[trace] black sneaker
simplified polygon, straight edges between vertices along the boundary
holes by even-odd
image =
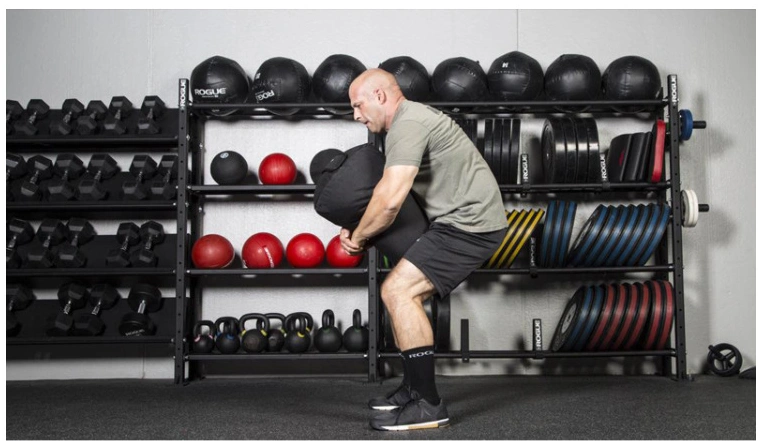
[[[387,411],[396,409],[402,407],[411,400],[411,392],[409,387],[405,384],[401,383],[398,388],[386,395],[387,396],[372,398],[369,402],[370,409]]]
[[[414,391],[411,394],[411,400],[401,407],[388,413],[382,413],[372,418],[370,422],[371,427],[376,430],[395,431],[438,428],[449,425],[449,420],[446,407],[442,400],[436,406],[423,399]]]

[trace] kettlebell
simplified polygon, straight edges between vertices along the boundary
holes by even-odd
[[[361,313],[359,309],[355,309],[353,313],[353,326],[349,327],[344,333],[343,338],[343,346],[350,352],[365,352],[368,348],[369,332],[367,328],[362,326]]]
[[[285,347],[289,352],[296,353],[306,352],[310,348],[311,342],[310,330],[313,324],[313,319],[309,314],[301,312],[289,314],[285,320],[285,327],[287,331],[285,342]]]
[[[193,329],[193,333],[194,337],[193,342],[193,351],[197,353],[211,353],[214,347],[214,336],[216,333],[216,328],[213,322],[207,320],[203,320],[197,322]],[[204,327],[208,327],[208,334],[201,333]]]
[[[342,346],[342,335],[339,329],[334,326],[334,314],[332,310],[328,309],[323,312],[321,326],[314,336],[314,343],[317,349],[321,352],[337,352]]]
[[[285,315],[278,313],[269,313],[264,315],[269,319],[270,326],[268,336],[268,352],[279,352],[284,347],[285,341],[285,330],[284,326],[285,320]],[[271,323],[272,319],[279,320],[282,329],[275,329]]]
[[[268,345],[268,334],[270,323],[264,314],[252,313],[250,314],[246,314],[239,318],[242,331],[240,335],[242,349],[248,353],[260,353],[267,349]],[[245,323],[253,319],[257,319],[256,324],[257,328],[247,328]]]
[[[240,346],[240,342],[238,334],[239,324],[236,318],[226,316],[228,317],[222,317],[216,320],[215,325],[217,333],[216,335],[215,342],[216,347],[222,354],[232,354],[238,351]]]

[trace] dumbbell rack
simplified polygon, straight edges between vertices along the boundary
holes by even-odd
[[[117,246],[118,241],[115,235],[100,234],[79,248],[89,258],[86,268],[8,269],[6,273],[6,283],[21,283],[33,289],[56,289],[62,284],[75,281],[88,286],[97,283],[108,283],[117,288],[127,288],[138,282],[146,282],[161,287],[164,293],[161,310],[149,315],[157,327],[157,335],[124,337],[119,334],[118,328],[122,315],[132,311],[123,297],[112,308],[101,312],[100,316],[106,327],[103,335],[90,337],[81,336],[50,337],[45,334],[46,318],[62,310],[58,300],[34,300],[27,309],[14,312],[23,325],[18,336],[6,338],[6,345],[16,347],[35,345],[164,345],[175,348],[176,315],[183,309],[180,297],[164,296],[171,293],[177,279],[175,250],[183,241],[177,239],[177,235],[166,235],[163,246],[155,248],[160,264],[154,268],[122,268],[106,267],[104,260],[106,253]],[[63,136],[45,135],[51,122],[59,120],[64,113],[61,109],[51,109],[46,118],[38,121],[37,126],[41,135],[29,136],[14,134],[6,137],[6,151],[22,154],[78,152],[126,152],[137,151],[149,153],[176,152],[180,158],[187,157],[178,136],[180,119],[178,108],[169,108],[161,119],[161,133],[156,135],[125,134],[120,136],[106,133],[86,136],[74,134]],[[44,201],[6,201],[6,213],[9,218],[15,216],[28,220],[38,220],[49,217],[64,220],[76,216],[83,216],[90,220],[116,220],[120,218],[178,219],[179,206],[176,200],[151,200],[135,201],[117,200],[49,202]],[[131,174],[120,164],[122,172],[102,183],[111,194],[119,194],[122,182]],[[136,127],[139,112],[134,112],[125,121],[128,127]],[[30,243],[17,248],[22,257]],[[93,306],[86,304],[84,312],[89,313]],[[15,190],[21,182],[15,182]]]
[[[313,194],[316,185],[297,185],[277,186],[245,185],[224,186],[203,184],[203,162],[204,122],[207,117],[199,117],[195,112],[212,109],[237,109],[236,114],[223,120],[257,119],[280,119],[268,110],[299,108],[299,113],[285,118],[289,120],[311,119],[327,117],[332,120],[351,119],[351,116],[331,115],[324,108],[349,108],[345,103],[313,103],[256,105],[193,104],[186,100],[187,79],[181,79],[180,85],[180,121],[180,139],[187,139],[189,144],[187,162],[192,164],[192,175],[186,188],[187,211],[178,215],[179,224],[190,223],[192,232],[183,248],[179,243],[177,274],[187,273],[185,281],[178,275],[177,302],[188,287],[193,298],[185,317],[177,316],[177,335],[175,377],[177,383],[186,381],[185,362],[190,364],[190,378],[196,372],[191,361],[207,362],[221,360],[328,360],[367,359],[368,381],[375,381],[380,375],[380,359],[400,357],[396,352],[381,352],[379,342],[379,317],[382,311],[379,293],[380,279],[389,269],[380,269],[378,252],[371,248],[363,267],[350,269],[323,268],[303,269],[284,267],[273,269],[192,269],[182,263],[187,262],[187,251],[202,232],[201,219],[193,214],[201,209],[199,202],[204,195],[263,194]],[[336,274],[359,276],[367,285],[368,295],[369,348],[366,354],[335,353],[329,354],[311,352],[303,354],[274,353],[221,355],[191,353],[188,341],[192,323],[199,318],[201,290],[197,288],[197,279],[206,276],[239,276],[253,274],[270,276]],[[668,96],[663,100],[562,102],[550,101],[472,103],[428,103],[439,108],[471,107],[477,110],[469,116],[500,114],[515,115],[519,114],[544,115],[557,113],[556,108],[563,106],[584,107],[583,114],[617,115],[615,108],[645,107],[651,119],[657,117],[669,121],[668,146],[668,180],[658,183],[532,184],[500,185],[502,194],[579,193],[607,194],[626,193],[653,193],[656,203],[671,203],[672,216],[669,226],[654,257],[654,265],[634,267],[579,268],[539,268],[535,266],[524,268],[475,270],[475,274],[509,274],[536,277],[549,277],[556,274],[584,274],[605,275],[646,272],[659,279],[670,279],[672,272],[676,307],[673,334],[664,350],[610,352],[565,352],[513,350],[494,351],[469,350],[468,320],[461,320],[461,350],[434,354],[437,358],[460,359],[465,363],[471,359],[645,357],[654,357],[661,362],[663,375],[679,379],[688,379],[686,360],[682,242],[682,221],[683,209],[680,197],[679,131],[677,81],[676,75],[668,76]],[[383,138],[369,133],[367,140],[383,149]],[[673,357],[675,371],[672,376],[670,361]],[[181,103],[186,101],[189,111]]]

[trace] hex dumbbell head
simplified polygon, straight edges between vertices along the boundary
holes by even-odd
[[[63,103],[62,108],[63,116],[61,119],[54,122],[50,125],[50,133],[54,135],[67,135],[73,132],[74,123],[82,114],[85,110],[84,105],[76,99],[66,99]]]
[[[131,266],[130,256],[127,250],[122,247],[125,242],[127,247],[135,246],[140,240],[140,234],[139,227],[135,224],[131,222],[120,223],[116,237],[119,244],[119,248],[111,249],[106,256],[106,266],[125,267]]]
[[[156,245],[162,243],[165,237],[163,227],[160,223],[153,221],[146,221],[140,228],[140,235],[142,239],[143,246],[132,254],[131,259],[132,265],[136,267],[154,267],[158,265],[158,260],[152,248]],[[150,243],[149,247],[146,245]]]
[[[77,132],[81,135],[88,135],[97,133],[98,127],[98,120],[101,120],[107,113],[108,109],[102,101],[98,100],[91,100],[88,104],[85,114],[81,116],[77,119]]]
[[[17,247],[31,241],[35,234],[32,226],[26,221],[19,219],[13,217],[7,225],[7,232],[6,234],[8,241],[6,249],[6,269],[16,269],[21,267],[22,261],[20,256],[17,251]]]
[[[81,218],[72,218],[67,222],[68,236],[68,241],[71,242],[60,245],[57,249],[54,262],[56,267],[79,268],[85,266],[87,260],[86,255],[78,248],[82,245],[90,241],[96,234],[92,225],[89,221]],[[76,239],[76,244],[72,243]]]
[[[120,334],[126,336],[149,335],[154,335],[156,331],[155,323],[143,313],[150,312],[154,312],[160,309],[161,305],[161,291],[156,287],[148,284],[138,283],[131,288],[127,301],[130,307],[136,311],[128,313],[123,317],[119,327]],[[139,310],[144,307],[143,311]]]
[[[51,160],[41,155],[34,155],[27,162],[27,167],[29,172],[32,176],[26,181],[22,183],[20,195],[23,199],[30,200],[40,200],[42,195],[39,184],[40,181],[51,177],[53,164]]]
[[[153,181],[150,188],[151,193],[155,196],[167,200],[174,199],[176,195],[176,184],[172,183],[178,171],[178,159],[177,155],[164,155],[161,159],[158,170],[160,176]]]
[[[6,100],[6,136],[12,134],[14,130],[12,122],[19,118],[23,113],[24,109],[23,108],[18,101],[12,100]]]
[[[135,178],[129,179],[122,184],[122,188],[124,199],[135,200],[140,200],[148,198],[148,190],[144,180],[153,177],[157,170],[157,163],[148,155],[135,155],[130,167],[130,172]]]
[[[42,99],[33,99],[28,102],[27,109],[28,118],[23,118],[15,121],[13,127],[16,133],[18,133],[29,136],[35,135],[38,133],[38,129],[36,125],[37,120],[42,119],[48,115],[49,107]]]
[[[106,284],[97,284],[91,287],[89,301],[92,306],[97,308],[99,304],[99,310],[106,310],[112,308],[118,300],[119,296],[118,291],[110,285]],[[103,322],[94,310],[92,313],[82,315],[75,320],[73,332],[74,335],[80,335],[95,336],[103,333],[105,326]]]
[[[69,182],[82,176],[85,170],[83,162],[77,155],[69,153],[58,154],[55,164],[54,169],[55,178],[51,179],[47,186],[48,198],[52,201],[65,201],[74,199],[76,195],[76,188]]]
[[[6,181],[23,177],[27,172],[27,166],[26,162],[22,156],[17,154],[7,152],[6,155]]]
[[[124,96],[116,96],[112,98],[109,107],[109,113],[104,122],[104,130],[108,133],[120,135],[127,133],[127,127],[124,120],[130,114],[133,107],[132,103]]]
[[[60,244],[66,238],[67,232],[66,226],[58,220],[52,219],[46,219],[42,221],[37,233],[38,242],[29,248],[27,256],[27,263],[30,268],[49,268],[54,265],[55,257],[50,247]]]
[[[72,329],[74,321],[71,313],[72,310],[81,308],[86,304],[88,293],[86,287],[77,283],[69,283],[60,287],[58,294],[59,302],[64,310],[48,318],[46,334],[50,336],[62,336],[69,335]],[[70,302],[70,309],[67,314],[65,309]]]
[[[138,121],[138,134],[158,134],[161,130],[156,121],[162,116],[166,108],[165,103],[157,96],[146,96],[143,101],[141,108],[141,115]]]
[[[87,170],[90,176],[81,180],[78,187],[80,200],[103,200],[107,195],[107,191],[102,184],[103,180],[112,178],[119,170],[117,162],[108,154],[93,154],[88,165]]]

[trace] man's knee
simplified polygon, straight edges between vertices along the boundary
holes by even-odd
[[[380,289],[382,301],[390,311],[394,310],[396,306],[408,302],[415,302],[420,304],[434,293],[432,284],[427,283],[414,283],[394,274],[390,274],[382,284]]]

